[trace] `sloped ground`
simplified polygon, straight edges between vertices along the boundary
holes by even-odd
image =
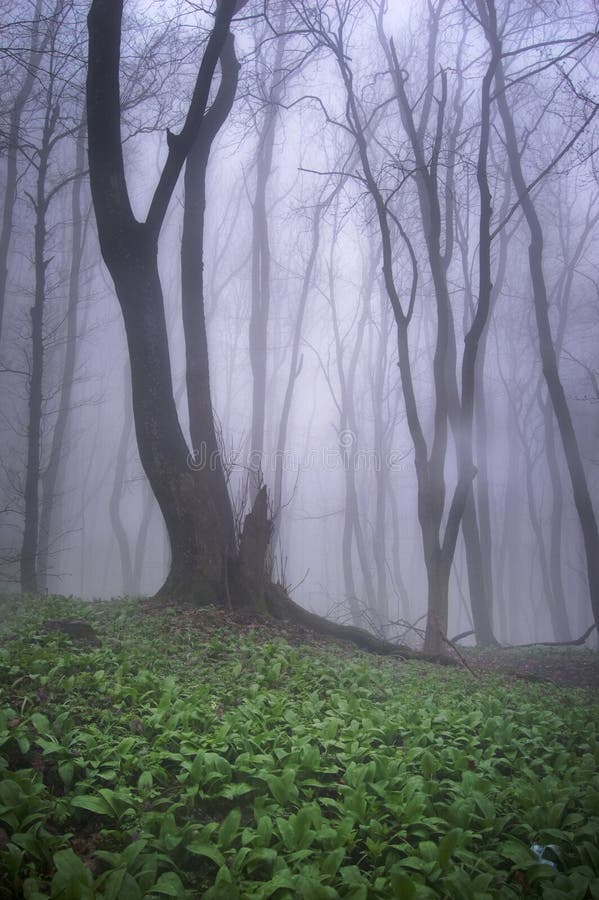
[[[489,673],[365,653],[298,628],[213,610],[151,609],[134,601],[89,604],[70,598],[0,597],[0,900],[116,900],[166,897],[213,900],[336,900],[386,900],[390,897],[455,900],[599,898],[599,694]],[[562,661],[573,653],[532,650],[508,654]],[[57,620],[70,621],[70,634],[46,626]]]
[[[460,648],[460,654],[477,675],[488,673],[502,674],[537,682],[544,682],[559,687],[591,689],[599,689],[599,652],[585,648],[556,648],[540,646],[521,648]],[[182,607],[177,609],[178,629],[195,628],[205,633],[210,630],[225,627],[239,628],[243,631],[250,630],[266,641],[279,637],[295,645],[307,644],[311,646],[332,649],[335,653],[353,655],[357,649],[350,643],[346,644],[319,634],[307,627],[264,619],[231,611],[215,609],[194,609]],[[158,615],[163,611],[163,607],[142,604],[148,615]],[[458,666],[463,665],[457,654],[450,654]]]
[[[574,688],[599,689],[599,653],[588,649],[539,647],[520,649],[469,649],[461,652],[476,671],[503,673],[534,681],[543,681],[556,686]]]

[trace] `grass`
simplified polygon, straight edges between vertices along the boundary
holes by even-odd
[[[214,614],[203,627],[172,610],[146,615],[134,600],[92,604],[58,598],[39,599],[6,596],[0,606],[0,898],[119,898],[199,897],[212,898],[338,898],[481,898],[501,897],[599,898],[599,705],[595,695],[487,676],[477,681],[464,671],[380,659],[335,646],[293,645],[264,628],[228,627]],[[43,633],[44,618],[76,617],[91,622],[102,642],[99,648],[74,643],[62,633]],[[543,863],[531,848],[535,843],[546,848]]]

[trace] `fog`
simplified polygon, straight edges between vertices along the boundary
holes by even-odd
[[[264,482],[275,527],[267,561],[271,578],[311,611],[419,645],[429,616],[449,638],[466,631],[507,643],[573,640],[599,616],[599,582],[593,584],[593,554],[597,541],[599,366],[597,123],[597,11],[594,3],[463,2],[246,2],[232,21],[240,77],[232,106],[209,151],[204,234],[194,235],[203,264],[203,305],[208,338],[211,402],[237,531]],[[43,1],[1,4],[0,59],[3,75],[0,175],[3,191],[0,375],[0,574],[3,590],[70,594],[90,598],[156,593],[169,573],[171,549],[159,506],[140,460],[133,415],[128,344],[113,277],[102,259],[89,183],[85,103],[87,2]],[[133,214],[144,222],[169,151],[167,135],[181,132],[216,4],[125,2],[121,51],[121,118],[125,171]],[[192,472],[212,467],[209,444],[193,446],[184,325],[181,310],[181,250],[186,192],[179,177],[159,235],[158,252],[174,395]],[[468,359],[476,330],[470,407]],[[444,621],[442,577],[447,562],[448,594]],[[210,96],[215,105],[221,74],[217,66]]]

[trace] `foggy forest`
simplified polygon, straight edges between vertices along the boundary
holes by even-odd
[[[235,659],[235,635],[281,623],[387,657],[443,663],[439,678],[477,678],[477,651],[495,661],[515,647],[537,647],[537,657],[597,666],[599,614],[599,271],[598,5],[591,0],[0,0],[0,216],[0,589],[6,599],[4,635],[44,626],[40,647],[94,647],[103,616],[115,597],[113,639],[134,620],[151,645],[151,615],[181,625],[200,611],[221,616],[224,659]],[[531,827],[502,882],[452,881],[439,854],[439,882],[419,867],[390,881],[336,882],[342,854],[320,895],[305,872],[253,894],[228,860],[239,820],[223,808],[218,852],[197,851],[220,875],[192,884],[186,870],[157,868],[147,886],[126,862],[130,894],[101,872],[69,869],[80,849],[59,849],[28,896],[183,896],[372,897],[599,896],[599,858],[589,849],[576,874],[543,850],[567,840]],[[0,788],[0,857],[15,827]],[[6,734],[27,726],[14,696],[7,695]],[[266,778],[278,803],[297,801],[281,773]],[[469,825],[457,818],[442,840],[449,859]],[[8,898],[25,889],[19,861]],[[78,810],[108,816],[96,796]],[[64,787],[77,782],[72,770],[57,768]],[[597,800],[583,814],[599,829]],[[228,702],[216,699],[216,729]],[[575,879],[545,888],[545,876]],[[73,876],[76,893],[59,893]]]
[[[467,3],[289,3],[237,10],[234,32],[210,78],[206,132],[180,178],[175,140],[188,112],[200,50],[212,20],[195,4],[125,4],[120,71],[121,110],[97,111],[99,135],[86,130],[86,2],[6,4],[3,28],[3,212],[0,251],[2,419],[1,528],[2,578],[8,588],[95,597],[153,594],[164,584],[172,562],[169,535],[143,444],[145,404],[154,404],[159,432],[173,428],[189,473],[220,478],[233,543],[261,485],[266,487],[273,529],[266,564],[271,575],[307,609],[393,636],[434,617],[445,634],[474,630],[477,642],[567,641],[580,635],[599,617],[599,545],[593,505],[597,495],[597,257],[596,102],[594,94],[595,5],[507,3],[495,11]],[[94,180],[107,203],[99,231],[145,223],[156,241],[161,294],[156,311],[144,297],[116,302],[112,262],[103,263],[92,201]],[[158,412],[150,384],[131,392],[131,332],[147,306],[161,331],[159,346],[140,346],[176,404]],[[99,48],[96,79],[112,64]],[[109,122],[122,144],[107,148]],[[117,98],[91,97],[98,107]]]

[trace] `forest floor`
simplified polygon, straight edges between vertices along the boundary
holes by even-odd
[[[547,682],[558,687],[599,689],[599,653],[590,649],[573,647],[564,648],[540,646],[523,648],[488,648],[480,649],[468,648],[461,651],[465,658],[475,671],[500,673],[533,681]]]
[[[507,647],[487,648],[459,647],[459,655],[450,650],[450,656],[458,666],[469,667],[476,676],[492,673],[535,682],[546,682],[557,687],[592,689],[599,689],[599,652],[583,647],[552,647],[539,645],[530,647]],[[308,627],[220,609],[195,609],[187,607],[178,607],[178,629],[196,628],[206,637],[210,632],[226,627],[238,628],[243,631],[250,629],[265,641],[278,637],[294,645],[305,644],[322,648],[334,648],[335,652],[353,654],[357,651],[354,646],[317,633]],[[162,611],[164,607],[155,607],[150,604],[146,608],[149,614]]]
[[[215,610],[162,606],[131,600],[91,603],[69,598],[0,595],[0,900],[65,900],[109,900],[175,897],[184,900],[296,900],[389,900],[481,900],[599,898],[599,692],[590,689],[593,651],[541,648],[488,651],[461,650],[455,666],[359,651],[354,645],[324,638],[308,628]],[[586,689],[560,686],[573,678]]]

